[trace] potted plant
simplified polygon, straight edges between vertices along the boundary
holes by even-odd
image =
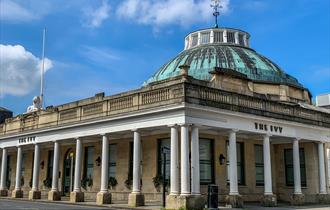
[[[132,176],[128,176],[127,180],[125,180],[125,185],[127,189],[131,190],[133,181]]]
[[[86,190],[87,190],[87,187],[91,187],[93,184],[93,180],[91,176],[87,177],[84,177],[81,181],[81,187]]]
[[[118,183],[115,177],[109,177],[108,184],[108,188],[112,190]]]
[[[162,187],[163,185],[163,176],[159,174],[157,174],[152,180],[155,187],[158,193],[159,192],[160,192],[161,185]]]
[[[43,183],[46,188],[51,188],[52,186],[52,178],[48,177],[44,180],[43,179]]]

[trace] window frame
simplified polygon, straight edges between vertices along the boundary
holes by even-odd
[[[254,146],[255,158],[255,176],[256,186],[264,186],[264,167],[263,152],[263,145],[259,144],[255,144]],[[256,149],[257,147],[261,148],[262,161],[263,159],[262,163],[257,163],[256,152],[257,150]],[[257,176],[257,168],[262,168],[263,175],[262,182],[261,179],[258,183]]]
[[[87,146],[83,149],[85,149],[84,162],[84,166],[83,177],[86,178],[93,178],[94,174],[94,163],[95,147],[93,146]],[[92,156],[92,163],[88,163],[89,157],[88,149],[89,151],[89,149],[93,149]],[[92,169],[92,171],[91,176],[89,177],[87,173],[88,173],[88,169]]]
[[[108,178],[112,177],[115,178],[116,178],[117,174],[117,154],[118,148],[117,144],[109,144],[109,156],[108,169],[109,173],[108,174]],[[116,152],[115,157],[115,162],[111,162],[111,158],[110,158],[112,154],[111,150],[110,149],[111,146],[114,146],[116,148],[115,151]],[[113,167],[115,168],[115,175],[113,176],[111,176],[110,172],[110,168]]]
[[[214,167],[215,169],[214,160],[214,139],[204,138],[199,138],[199,146],[202,140],[203,141],[209,141],[210,143],[210,155],[211,153],[210,158],[211,156],[210,163],[211,177],[211,181],[209,182],[200,180],[200,184],[203,185],[214,184],[215,182],[215,172]],[[201,165],[201,159],[198,161],[200,162],[199,164]],[[200,153],[200,146],[199,148],[199,155]]]
[[[293,180],[293,182],[291,183],[289,182],[288,177],[288,168],[292,168],[292,173],[294,173],[293,170],[293,149],[291,148],[286,148],[288,149],[284,149],[284,158],[285,176],[285,183],[286,187],[293,187],[294,185],[294,174],[292,174]],[[306,167],[305,157],[305,153],[304,148],[299,148],[299,155],[300,165],[301,183],[301,187],[307,187]],[[286,152],[290,152],[291,150],[292,160],[292,164],[287,164]],[[306,179],[304,180],[303,181],[303,176]],[[302,152],[302,156],[301,158],[301,154]],[[303,164],[302,162],[303,159]]]
[[[245,169],[245,157],[244,159],[245,153],[245,147],[244,142],[237,142],[236,140],[236,156],[238,153],[237,145],[238,146],[239,144],[240,148],[240,158],[241,156],[240,162],[237,157],[237,169],[240,167],[241,170],[239,171],[242,173],[238,174],[238,169],[237,171],[237,182],[239,186],[246,186]],[[227,147],[227,184],[231,183],[230,182],[229,177],[230,176],[229,173],[229,141],[226,141]],[[240,180],[239,178],[240,176]]]

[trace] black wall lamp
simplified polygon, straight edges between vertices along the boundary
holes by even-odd
[[[100,156],[95,160],[98,167],[99,165],[100,167],[101,161],[101,160]]]
[[[44,165],[45,165],[44,161],[41,161],[40,165],[41,169],[44,169]]]
[[[222,165],[225,163],[225,159],[226,159],[224,155],[222,154],[220,154],[219,158],[219,162],[221,166]]]

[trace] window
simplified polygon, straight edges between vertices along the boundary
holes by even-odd
[[[164,157],[162,153],[162,147],[171,148],[170,141],[170,139],[160,139],[158,143],[158,174],[162,176],[164,175],[163,172]],[[165,169],[166,175],[166,180],[168,180],[170,176],[170,153],[167,153],[166,156],[166,165]]]
[[[114,177],[115,179],[116,175],[116,165],[117,149],[117,145],[115,144],[110,144],[109,147],[109,153],[110,151],[109,158],[109,177]]]
[[[209,139],[200,139],[199,141],[200,169],[200,183],[203,184],[209,184],[214,182],[214,176],[213,155],[213,141]],[[163,175],[163,166],[164,160],[162,152],[162,147],[171,148],[170,141],[170,139],[160,139],[158,145],[158,174]],[[167,181],[170,177],[170,153],[166,153],[166,167],[165,169],[166,173],[166,179]]]
[[[230,43],[235,43],[235,37],[233,32],[227,32],[227,42]]]
[[[26,153],[23,153],[22,157],[21,170],[21,177],[24,177],[25,173],[25,167]]]
[[[328,166],[328,178],[329,188],[330,186],[330,149],[327,149],[327,158],[328,162],[327,160]]]
[[[263,151],[263,146],[261,145],[255,145],[255,162],[256,180],[256,186],[264,186],[264,168]]]
[[[129,169],[128,176],[128,180],[132,180],[133,178],[133,142],[129,142]]]
[[[244,165],[244,144],[240,142],[238,142],[236,143],[237,161],[237,174],[238,184],[240,185],[244,185],[245,183]],[[229,150],[229,142],[227,142],[227,182],[229,183],[230,172],[229,167],[229,159],[230,155]]]
[[[11,170],[12,172],[11,163],[11,155],[8,155],[7,158],[7,167],[6,174],[7,172],[6,177],[6,185],[7,189],[9,189],[11,185]]]
[[[192,40],[191,47],[192,47],[196,46],[198,43],[198,35],[194,35],[192,36]]]
[[[213,155],[214,157],[213,150],[213,141],[209,139],[200,139],[199,143],[200,163],[200,180],[201,184],[209,184],[214,182],[213,163]]]
[[[49,151],[48,152],[48,158],[47,173],[47,179],[52,179],[53,163],[54,152],[55,151],[51,150]]]
[[[214,32],[214,42],[217,43],[222,43],[223,41],[223,32]]]
[[[209,32],[207,33],[201,33],[201,44],[210,43],[210,33]]]
[[[285,168],[286,182],[286,186],[292,186],[294,185],[294,181],[293,162],[293,153],[292,149],[285,149],[284,152]],[[306,187],[306,178],[305,159],[304,150],[302,147],[299,151],[300,160],[300,164],[301,182],[301,186]]]
[[[239,34],[239,44],[242,46],[244,46],[244,43],[243,34]]]
[[[84,176],[86,178],[92,178],[93,176],[93,166],[94,160],[93,162],[94,158],[94,147],[85,147],[85,159]]]

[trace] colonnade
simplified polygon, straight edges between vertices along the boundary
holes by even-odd
[[[169,126],[171,139],[170,164],[170,189],[169,196],[200,196],[199,139],[199,126],[184,124],[182,125],[173,125]],[[132,206],[144,205],[144,197],[141,191],[141,146],[141,135],[139,130],[133,130],[133,181],[132,192],[129,197],[129,204]],[[101,181],[100,190],[97,196],[97,204],[111,203],[111,195],[108,191],[108,182],[109,140],[107,134],[101,134],[102,155],[101,168]],[[228,135],[229,147],[229,172],[230,176],[229,189],[229,196],[239,197],[237,174],[237,166],[236,137],[238,130],[230,130]],[[264,182],[264,196],[276,201],[276,197],[273,192],[272,185],[272,173],[270,145],[271,135],[263,135]],[[84,196],[81,190],[82,148],[82,138],[76,138],[76,148],[74,182],[74,188],[70,195],[70,200],[74,202],[79,202],[84,201]],[[48,200],[60,200],[61,198],[58,186],[59,173],[60,145],[60,141],[54,141],[54,149],[52,179],[52,184],[51,189],[48,195]],[[33,177],[32,182],[32,188],[29,194],[29,199],[40,199],[39,179],[40,155],[40,143],[35,143],[34,148]],[[294,195],[298,196],[302,195],[299,153],[299,145],[300,139],[294,139],[292,145],[293,151]],[[325,165],[324,158],[324,143],[318,143],[319,167],[319,194],[327,194],[326,187]],[[16,170],[15,187],[12,193],[12,197],[22,197],[23,193],[21,189],[22,146],[17,146],[17,157]],[[7,189],[6,184],[8,148],[2,148],[2,160],[0,180],[0,195],[4,196]],[[179,147],[179,129],[181,135],[180,142],[181,146]],[[179,155],[179,148],[181,150]]]

